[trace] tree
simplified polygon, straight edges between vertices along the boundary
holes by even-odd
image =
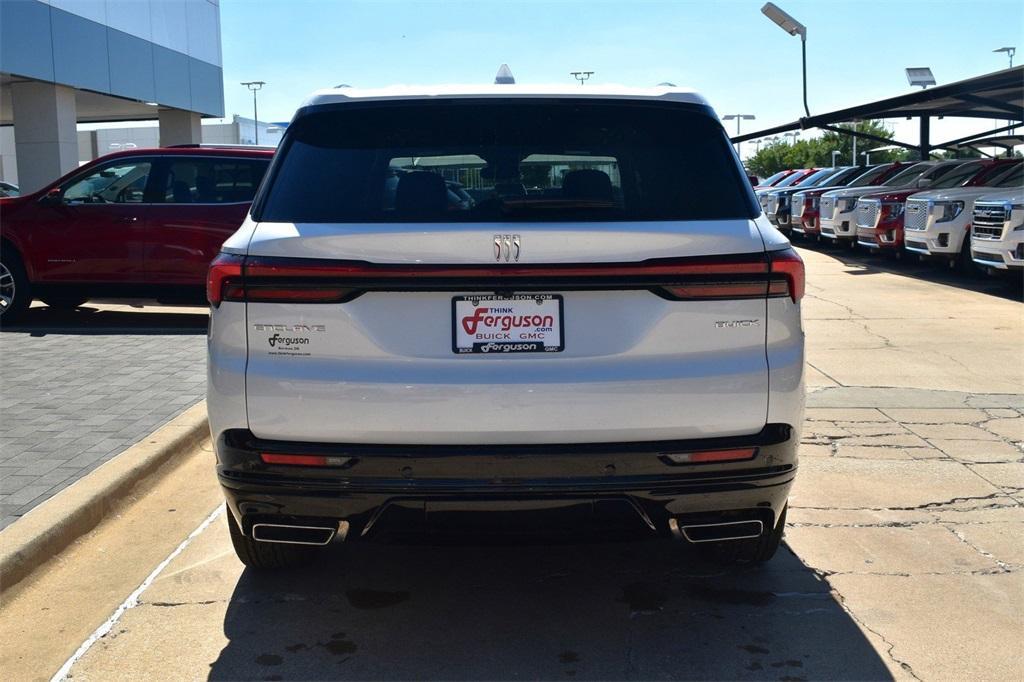
[[[767,176],[784,169],[810,167],[827,167],[832,165],[832,151],[839,151],[835,162],[840,165],[852,165],[853,144],[851,135],[826,131],[821,136],[796,141],[792,144],[780,141],[761,147],[758,152],[747,160],[747,165],[751,171],[761,176]],[[894,133],[879,121],[862,121],[856,123],[856,131],[890,140]],[[871,153],[871,163],[881,163],[909,159],[913,152],[901,149],[875,152]],[[887,145],[879,141],[857,138],[858,164],[862,164],[864,160],[860,153]]]

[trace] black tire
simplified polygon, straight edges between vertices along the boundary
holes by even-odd
[[[88,301],[89,299],[85,297],[69,297],[51,296],[40,299],[51,308],[62,310],[68,310],[77,308]]]
[[[760,537],[743,540],[737,540],[699,545],[711,560],[721,564],[757,564],[766,562],[773,557],[781,544],[784,533],[788,507],[783,509],[775,528],[767,530]]]
[[[971,255],[971,235],[969,230],[965,236],[961,248],[956,261],[956,268],[962,275],[969,276],[975,276],[980,274],[980,269],[974,262]]]
[[[311,559],[315,551],[314,547],[298,545],[258,542],[246,536],[239,527],[230,509],[226,509],[226,513],[231,541],[237,557],[247,567],[263,570],[279,570],[298,566],[308,563]]]
[[[17,252],[5,243],[0,254],[0,318],[4,323],[8,323],[22,316],[31,303],[32,299],[31,286],[21,260]]]

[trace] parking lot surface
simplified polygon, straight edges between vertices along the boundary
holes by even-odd
[[[759,568],[724,568],[706,563],[687,548],[665,542],[540,543],[432,542],[334,545],[314,567],[271,575],[244,569],[233,556],[207,453],[151,492],[150,511],[118,520],[127,529],[149,528],[168,549],[184,544],[96,640],[74,657],[66,670],[74,680],[183,679],[772,679],[1013,679],[1019,677],[1019,643],[1024,635],[1024,448],[1024,366],[1019,351],[1024,332],[1024,309],[1012,287],[982,279],[959,287],[926,266],[905,268],[833,251],[802,250],[809,270],[805,303],[809,391],[800,470],[792,496],[785,546],[771,563]],[[65,562],[37,584],[59,586],[67,613],[97,608],[98,595],[118,595],[93,622],[58,623],[66,643],[57,647],[23,624],[34,614],[47,621],[29,589],[5,609],[2,637],[15,645],[4,666],[53,673],[158,563],[149,547],[131,541],[132,531],[111,525],[94,539],[94,560],[106,566],[104,552],[122,536],[125,569],[90,570]],[[171,504],[180,491],[191,490],[187,505]],[[82,557],[91,545],[88,539],[74,550]]]
[[[55,311],[37,303],[19,325],[5,325],[0,336],[0,384],[3,388],[0,404],[0,526],[6,527],[20,516],[124,450],[202,398],[204,392],[206,309],[95,304],[73,311]]]

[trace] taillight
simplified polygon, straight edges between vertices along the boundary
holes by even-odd
[[[242,269],[245,257],[233,254],[221,253],[214,260],[209,267],[207,279],[207,298],[211,305],[217,307],[225,297],[225,287],[229,286],[236,289],[241,288],[242,280]]]
[[[774,269],[765,253],[673,259],[658,259],[635,263],[582,263],[515,265],[399,265],[358,262],[252,256],[245,258],[222,253],[211,266],[208,281],[208,298],[215,307],[222,301],[327,303],[347,302],[368,291],[456,291],[513,288],[519,291],[568,290],[648,290],[671,300],[712,300],[762,298],[769,296],[802,296],[802,261],[790,250],[800,268],[799,291],[795,295],[794,281],[788,274],[785,252],[780,252],[779,268]]]
[[[805,289],[805,270],[803,261],[794,249],[789,248],[769,253],[770,267],[773,278],[769,286],[769,297],[775,297],[789,296],[795,303],[802,299]],[[783,279],[778,281],[773,275],[780,275]]]

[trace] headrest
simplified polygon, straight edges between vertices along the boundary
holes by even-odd
[[[613,201],[612,183],[607,173],[594,169],[581,169],[568,172],[563,179],[563,196],[569,198]]]
[[[447,209],[447,188],[444,178],[439,174],[423,171],[415,171],[400,176],[396,194],[396,210],[399,215],[411,218],[443,218]]]

